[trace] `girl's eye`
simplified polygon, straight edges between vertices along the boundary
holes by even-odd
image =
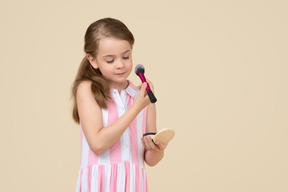
[[[115,61],[113,60],[109,60],[105,62],[109,63],[113,63]]]
[[[125,57],[121,57],[126,60],[127,59],[129,59],[129,56]]]

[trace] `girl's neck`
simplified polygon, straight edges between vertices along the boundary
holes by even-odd
[[[125,90],[129,85],[129,80],[126,80],[126,82],[119,84],[115,84],[109,83],[110,89],[117,89],[120,94],[121,90]]]

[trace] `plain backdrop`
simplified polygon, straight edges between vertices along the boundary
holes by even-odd
[[[288,186],[288,99],[288,55],[288,3],[284,0],[249,0],[235,1],[221,0],[217,1],[209,0],[201,1],[179,0],[111,1],[85,0],[81,1],[31,0],[22,1],[16,0],[5,1],[1,0],[0,5],[0,119],[1,132],[0,137],[1,154],[0,163],[0,191],[36,191],[46,192],[56,191],[75,191],[77,175],[80,165],[80,130],[78,125],[73,122],[71,114],[72,104],[70,89],[83,56],[84,36],[87,27],[94,21],[104,17],[111,17],[119,19],[125,23],[133,33],[136,39],[133,54],[134,67],[138,62],[145,66],[147,78],[153,82],[157,99],[157,129],[170,128],[176,130],[176,135],[167,148],[164,159],[155,167],[147,167],[150,192],[194,191],[199,192],[288,192]],[[136,84],[140,84],[139,78],[132,72],[129,78]]]

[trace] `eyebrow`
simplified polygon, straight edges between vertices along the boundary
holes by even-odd
[[[114,55],[105,55],[102,57],[114,57]],[[127,50],[122,53],[123,54],[130,52],[132,50]]]

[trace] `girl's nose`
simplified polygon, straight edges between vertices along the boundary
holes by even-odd
[[[124,67],[124,64],[122,60],[119,60],[117,63],[117,68],[120,68]]]

